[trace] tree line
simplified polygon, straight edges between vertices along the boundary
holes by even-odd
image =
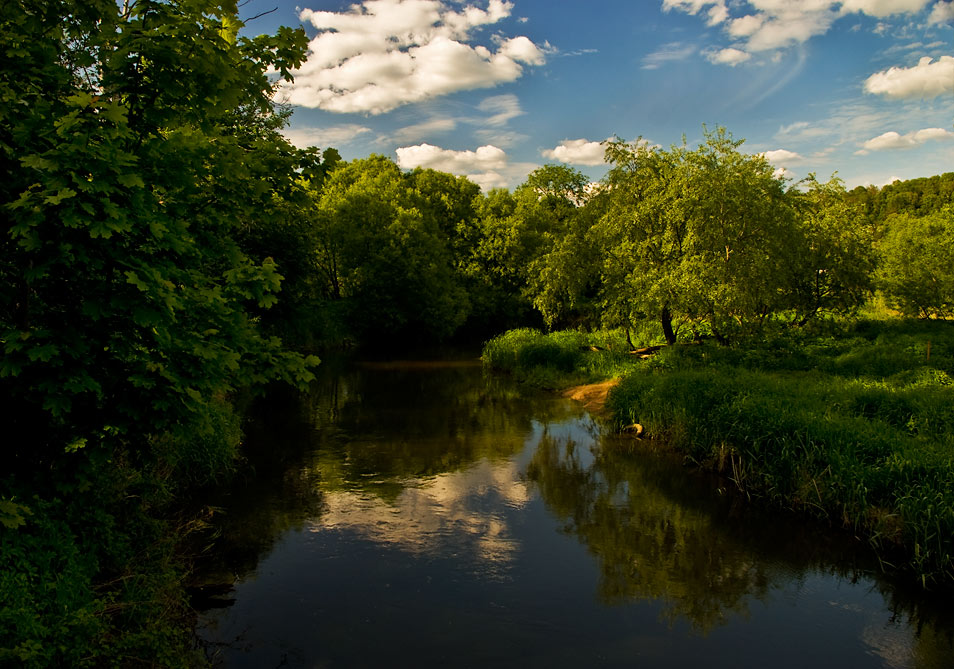
[[[483,193],[468,179],[430,170],[403,171],[382,155],[334,165],[322,178],[304,183],[311,200],[300,214],[302,237],[288,248],[308,259],[292,263],[266,242],[273,226],[264,229],[258,254],[268,253],[282,267],[296,266],[305,273],[297,278],[286,273],[286,285],[309,282],[309,303],[292,322],[307,329],[317,341],[353,343],[447,338],[459,333],[491,333],[519,325],[628,329],[648,319],[658,322],[661,335],[672,344],[679,337],[712,337],[725,342],[773,323],[801,327],[823,314],[853,314],[880,289],[890,307],[907,316],[946,317],[952,314],[952,204],[930,195],[942,178],[897,182],[890,188],[922,203],[917,210],[895,210],[872,217],[869,206],[835,176],[822,183],[813,174],[795,184],[781,177],[762,155],[743,153],[741,141],[721,127],[705,133],[700,145],[651,146],[644,141],[612,140],[606,144],[607,175],[597,184],[567,165],[547,165],[534,171],[515,190],[496,189]]]

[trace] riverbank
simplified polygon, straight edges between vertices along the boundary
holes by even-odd
[[[649,438],[663,438],[695,464],[722,472],[751,499],[827,519],[868,539],[887,570],[909,571],[925,586],[954,586],[954,327],[947,322],[859,321],[822,334],[797,333],[729,347],[706,343],[669,346],[647,360],[630,355],[623,335],[510,331],[486,344],[484,363],[536,386],[557,389],[620,378],[618,386],[607,389],[604,416],[618,427],[640,423]]]

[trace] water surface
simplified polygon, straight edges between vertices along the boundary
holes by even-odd
[[[883,579],[866,548],[842,533],[777,514],[758,513],[718,480],[692,471],[648,444],[601,433],[600,425],[574,403],[542,393],[522,393],[504,379],[487,377],[473,361],[456,363],[370,364],[326,373],[307,399],[265,398],[248,433],[249,471],[218,499],[221,536],[201,571],[209,582],[235,581],[225,605],[202,612],[197,629],[210,657],[225,667],[533,666],[754,667],[954,667],[954,618],[946,600]]]

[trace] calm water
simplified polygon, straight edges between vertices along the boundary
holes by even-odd
[[[250,473],[217,500],[221,537],[201,569],[207,582],[235,582],[223,605],[201,613],[197,631],[210,657],[226,667],[577,667],[600,666],[683,667],[954,667],[954,616],[947,599],[899,587],[881,577],[862,546],[824,528],[755,512],[711,478],[693,472],[645,445],[600,433],[600,427],[576,404],[544,394],[521,394],[505,380],[485,377],[476,363],[363,365],[340,373],[329,370],[305,403],[274,397],[260,405],[248,439]]]

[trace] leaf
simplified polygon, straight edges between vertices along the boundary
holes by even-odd
[[[25,516],[32,515],[32,511],[26,505],[18,504],[9,499],[0,499],[0,523],[7,529],[14,530],[26,524],[26,520]]]
[[[117,179],[121,185],[131,188],[137,187],[141,188],[145,186],[143,179],[139,175],[130,173],[119,174]]]
[[[64,450],[67,453],[74,453],[86,447],[88,439],[84,438],[77,438],[67,445]]]
[[[48,204],[58,205],[64,200],[76,196],[76,192],[69,188],[62,188],[54,194],[45,196],[44,201]]]
[[[24,157],[20,159],[21,164],[25,167],[31,168],[44,171],[50,171],[57,168],[57,163],[50,160],[39,155],[33,154]]]

